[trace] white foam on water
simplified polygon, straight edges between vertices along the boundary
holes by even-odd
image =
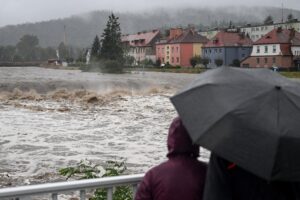
[[[106,89],[99,92],[99,88],[90,91],[82,90],[81,86],[75,90],[60,90],[56,84],[54,91],[46,91],[46,93],[40,93],[36,90],[22,91],[1,91],[4,88],[12,83],[11,79],[1,82],[0,90],[0,123],[0,175],[24,179],[23,183],[15,183],[20,185],[36,181],[36,177],[43,179],[50,174],[56,174],[60,168],[74,165],[81,160],[87,159],[100,164],[108,160],[120,160],[125,157],[129,173],[141,173],[166,160],[166,139],[169,126],[172,120],[177,114],[169,99],[174,93],[174,89],[182,85],[182,78],[176,75],[181,81],[175,80],[171,74],[168,80],[160,80],[167,75],[146,73],[143,77],[128,75],[122,76],[122,82],[128,84],[123,88],[115,85],[117,81],[112,81],[108,75],[101,75],[101,80],[97,82],[95,76],[99,79],[100,75],[71,72],[47,70],[40,69],[39,73],[33,68],[27,72],[18,72],[21,70],[5,71],[11,77],[15,76],[15,81],[19,81],[29,87],[26,83],[30,76],[36,86],[38,81],[46,84],[42,77],[56,81],[54,75],[61,77],[62,72],[72,80],[94,80],[93,85],[103,83],[103,79],[110,80],[113,89]],[[142,78],[148,79],[147,87],[142,84],[138,85]],[[154,83],[149,86],[149,79]],[[207,152],[205,152],[205,159],[207,159]],[[187,80],[193,78],[188,76]],[[65,85],[71,84],[67,81]],[[20,78],[25,75],[25,79]]]

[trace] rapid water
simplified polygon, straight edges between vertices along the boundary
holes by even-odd
[[[166,159],[166,138],[169,124],[176,115],[176,111],[168,99],[177,91],[195,78],[196,75],[188,74],[180,74],[141,72],[119,75],[112,75],[92,73],[84,73],[73,70],[60,70],[31,67],[27,68],[0,68],[0,187],[31,184],[63,179],[56,173],[60,168],[74,165],[82,160],[87,159],[94,163],[101,164],[108,160],[118,160],[125,159],[130,173],[141,173]],[[204,152],[203,159],[207,158],[206,152]]]

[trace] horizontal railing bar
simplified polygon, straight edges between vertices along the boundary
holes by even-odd
[[[81,180],[65,182],[49,183],[34,185],[14,187],[12,188],[6,188],[0,189],[0,198],[18,197],[23,196],[27,196],[39,194],[51,193],[55,193],[67,191],[71,191],[85,189],[98,188],[96,187],[103,188],[108,188],[117,186],[122,185],[134,185],[139,183],[143,179],[144,174],[137,174],[133,175],[129,175],[109,177],[90,179]]]

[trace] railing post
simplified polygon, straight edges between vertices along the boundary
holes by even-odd
[[[132,187],[133,199],[134,199],[137,191],[138,185],[132,185]]]
[[[86,191],[84,190],[80,190],[80,200],[85,200],[86,198]]]
[[[52,193],[52,200],[58,200],[58,194],[56,193]]]
[[[113,198],[113,187],[112,189],[111,187],[107,189],[107,200],[112,200]]]

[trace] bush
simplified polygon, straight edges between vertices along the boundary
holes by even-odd
[[[123,67],[124,67],[122,63],[115,60],[105,60],[103,63],[103,65],[100,65],[101,71],[104,73],[123,73]]]
[[[231,66],[236,67],[240,67],[240,60],[236,59],[235,58],[232,62]]]
[[[202,58],[201,62],[205,67],[206,69],[208,62],[209,64],[209,59],[207,58]]]
[[[215,59],[215,63],[218,67],[223,65],[223,60],[221,59]]]
[[[86,179],[106,177],[117,176],[123,174],[126,169],[125,161],[124,160],[120,162],[114,161],[107,161],[105,165],[105,167],[98,165],[93,164],[87,160],[83,161],[80,161],[76,166],[72,167],[63,168],[59,170],[60,174],[67,177],[68,180],[70,177],[74,177],[78,179]],[[128,186],[119,186],[117,187],[116,187],[113,193],[113,200],[129,200],[133,199],[133,194],[131,188]],[[107,190],[105,189],[99,188],[94,192],[94,196],[89,200],[106,200],[107,198]]]
[[[200,64],[202,60],[200,56],[194,56],[190,58],[190,64],[191,64],[193,68],[198,64]]]
[[[155,66],[160,67],[161,67],[161,60],[159,59],[157,59],[155,65]]]

